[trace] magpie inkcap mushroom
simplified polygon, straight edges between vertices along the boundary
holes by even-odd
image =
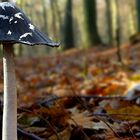
[[[23,11],[18,8],[12,3],[7,2],[3,2],[1,3],[0,4],[0,40],[1,44],[3,42],[14,43],[19,43],[29,45],[47,45],[52,47],[56,47],[60,45],[60,43],[53,42],[53,41],[48,38],[45,34],[40,32],[31,22],[26,16],[23,12]]]
[[[17,140],[17,94],[16,83],[15,70],[14,59],[13,48],[13,44],[17,43],[29,45],[45,45],[53,47],[57,47],[61,44],[52,41],[44,34],[39,31],[30,21],[20,9],[16,7],[13,3],[5,2],[1,2],[0,5],[0,43],[3,44],[3,63],[4,83],[4,98],[3,103],[4,101],[3,110],[3,117],[2,136],[2,140]]]

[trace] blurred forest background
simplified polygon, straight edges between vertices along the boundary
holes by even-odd
[[[57,42],[61,42],[61,47],[55,48],[40,46],[29,46],[15,45],[15,54],[20,57],[15,58],[17,83],[18,103],[18,135],[21,140],[35,139],[40,140],[115,140],[133,140],[140,139],[140,0],[17,0],[17,5],[22,9],[32,22],[36,26],[51,39]],[[2,58],[0,61],[0,114],[0,119],[2,118],[2,105],[3,81]],[[1,119],[0,126],[2,126]]]
[[[138,32],[140,31],[140,0],[58,0],[27,0],[29,1],[22,0],[18,0],[17,3],[20,8],[28,15],[32,22],[44,32],[52,39],[56,41],[61,42],[61,47],[58,49],[52,49],[44,47],[17,47],[15,50],[17,55],[22,56],[30,56],[43,55],[51,51],[49,50],[55,51],[59,51],[68,49],[73,48],[77,48],[96,47],[101,44],[105,47],[108,46],[115,46],[119,43],[120,44],[128,41],[135,36],[139,36]]]

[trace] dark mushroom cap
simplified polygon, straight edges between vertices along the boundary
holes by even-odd
[[[0,42],[3,43],[19,43],[29,45],[46,45],[50,46],[55,47],[59,46],[60,43],[53,42],[53,41],[49,39],[46,35],[40,32],[30,21],[22,11],[13,4],[8,2],[1,2],[0,5]]]

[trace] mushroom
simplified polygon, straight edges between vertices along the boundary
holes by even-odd
[[[25,15],[22,10],[16,7],[13,3],[7,2],[1,2],[0,5],[0,42],[3,46],[3,61],[4,81],[4,91],[3,120],[2,139],[5,140],[17,140],[17,98],[16,83],[15,70],[14,61],[13,44],[17,43],[34,46],[35,45],[45,45],[53,47],[57,47],[61,44],[52,41],[44,34],[39,31],[30,21]]]

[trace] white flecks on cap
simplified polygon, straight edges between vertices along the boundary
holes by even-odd
[[[13,33],[9,30],[7,34],[10,35]]]
[[[17,22],[18,21],[14,21],[15,25]]]
[[[27,41],[22,41],[22,43],[27,44],[31,44],[31,42]]]
[[[4,3],[0,3],[0,7],[4,10],[5,10],[5,7],[10,7],[15,8],[13,4],[12,6],[12,4],[7,2],[2,2]]]
[[[20,15],[24,15],[20,12],[18,14],[17,12],[14,16],[17,18],[24,20],[24,18]]]
[[[21,38],[25,38],[29,35],[32,36],[32,33],[30,32],[28,33],[24,33],[24,34],[20,36],[19,40],[23,39]]]
[[[9,19],[9,17],[4,15],[0,15],[0,18],[4,19],[2,20]]]
[[[34,30],[35,28],[35,26],[30,23],[29,25],[29,29]]]
[[[11,17],[9,20],[10,24],[11,22],[11,21],[15,18]]]

